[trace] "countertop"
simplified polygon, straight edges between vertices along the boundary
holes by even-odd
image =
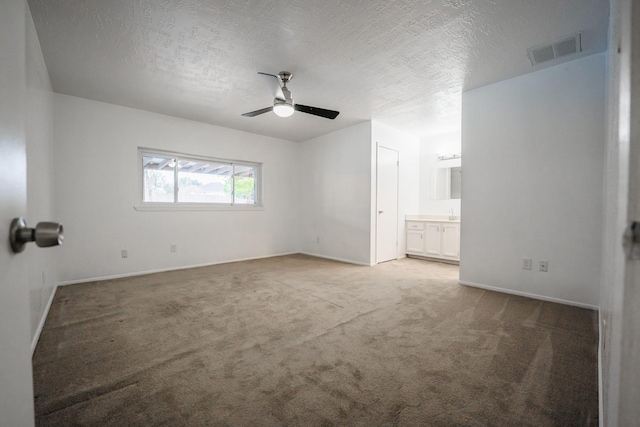
[[[441,216],[433,215],[405,215],[405,221],[412,221],[435,222],[441,222],[460,223],[460,216],[455,219],[449,219],[448,215]]]

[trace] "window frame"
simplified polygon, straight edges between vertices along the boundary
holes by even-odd
[[[233,159],[228,159],[199,155],[142,147],[137,148],[137,202],[133,208],[138,211],[214,211],[218,210],[245,211],[263,210],[263,164],[258,162]],[[227,164],[232,167],[231,180],[231,203],[201,202],[179,202],[178,172],[177,165],[180,160],[213,162]],[[174,202],[153,202],[144,200],[144,170],[143,159],[146,156],[169,157],[176,159],[176,166],[173,173],[174,183]],[[255,204],[235,203],[235,180],[234,165],[251,166],[255,168]]]

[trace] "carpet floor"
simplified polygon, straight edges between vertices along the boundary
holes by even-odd
[[[293,255],[127,278],[65,286],[57,291],[33,359],[36,424],[42,426],[397,426],[582,426],[598,424],[597,315],[594,311],[467,287],[458,284],[458,266],[407,258],[367,268],[300,255]]]

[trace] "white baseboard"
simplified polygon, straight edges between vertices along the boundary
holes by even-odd
[[[477,283],[459,280],[458,283],[467,286],[479,288],[498,292],[510,294],[527,297],[535,299],[557,303],[584,308],[595,310],[599,310],[597,306],[556,298],[540,295],[534,294],[508,289],[497,287],[495,287]]]
[[[58,286],[55,286],[50,296],[47,304],[43,313],[40,321],[33,337],[31,345],[31,350],[32,356],[34,352],[38,342],[45,323],[50,309],[56,293]]]
[[[82,283],[117,279],[164,272],[211,266],[230,263],[255,260],[297,254],[300,252],[288,252],[286,253],[274,254],[270,255],[220,261],[209,263],[198,264],[150,270],[112,275],[93,277],[75,280],[60,282],[58,286],[64,286]]]
[[[332,257],[324,255],[307,252],[298,252],[302,254],[315,257],[320,258],[347,263],[350,264],[366,266],[371,266],[372,264],[355,261],[342,258]]]

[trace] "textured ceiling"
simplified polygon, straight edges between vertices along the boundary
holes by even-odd
[[[460,128],[461,91],[534,71],[525,50],[583,30],[583,52],[568,59],[604,51],[607,43],[608,0],[341,0],[28,0],[55,92],[166,114],[295,141],[301,141],[366,120],[375,120],[422,137]],[[272,97],[257,71],[275,74],[283,70],[295,73],[289,87],[297,103],[341,111],[336,121],[298,113],[286,119],[270,113],[248,119],[240,114],[272,105]]]

